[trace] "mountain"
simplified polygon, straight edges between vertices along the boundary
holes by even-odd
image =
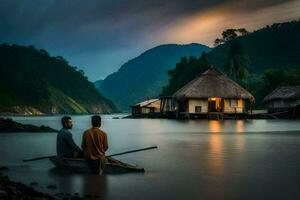
[[[93,83],[89,82],[85,76],[83,71],[69,65],[65,59],[61,57],[51,57],[47,51],[40,49],[35,49],[33,46],[27,47],[16,45],[8,45],[4,43],[0,47],[0,113],[7,113],[32,114],[43,114],[66,113],[72,114],[93,113],[99,112],[106,113],[115,112],[116,109],[112,102],[98,92]]]
[[[280,23],[274,24],[224,43],[216,47],[209,52],[198,59],[182,61],[176,64],[176,68],[169,70],[173,73],[169,73],[169,82],[161,93],[171,95],[185,84],[193,79],[200,73],[210,66],[214,66],[247,89],[255,96],[256,102],[256,106],[263,107],[263,98],[277,87],[281,86],[300,85],[300,21],[291,21],[293,22]],[[232,73],[234,70],[237,75]],[[188,76],[185,74],[192,75],[194,76]]]
[[[163,86],[168,82],[168,70],[173,68],[182,56],[192,56],[199,57],[204,52],[210,51],[209,47],[199,44],[192,43],[194,44],[181,45],[173,44],[161,45],[148,50],[137,57],[129,61],[123,65],[121,67],[118,71],[108,76],[102,81],[95,83],[98,90],[113,101],[120,110],[129,110],[129,106],[149,98],[152,98],[158,96]]]
[[[104,80],[97,80],[99,81],[95,81],[94,84],[97,89],[100,88],[104,87],[103,86],[103,84]]]
[[[274,24],[253,32],[244,36],[235,39],[241,46],[246,56],[248,61],[247,68],[250,73],[260,74],[267,69],[272,68],[277,68],[282,69],[300,67],[300,21],[292,21],[294,22],[278,23]],[[213,65],[221,69],[225,70],[225,65],[227,61],[230,54],[229,50],[230,46],[230,42],[216,47],[208,54],[208,58]]]

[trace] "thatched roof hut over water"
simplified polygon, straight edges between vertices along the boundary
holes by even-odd
[[[187,84],[175,93],[173,97],[178,100],[181,100],[189,98],[208,98],[215,97],[224,98],[245,99],[249,100],[254,103],[254,98],[251,93],[250,93],[235,82],[227,77],[226,75],[214,68],[211,68]]]
[[[173,97],[178,103],[178,112],[197,113],[222,112],[225,113],[244,113],[248,111],[250,107],[250,105],[254,103],[254,98],[251,93],[250,93],[238,84],[216,69],[215,68],[211,68],[184,86],[175,93],[174,93]]]
[[[267,102],[267,101],[283,99],[288,99],[293,100],[300,99],[300,86],[286,86],[284,87],[280,87],[276,89],[271,93],[264,98],[264,101]]]
[[[148,99],[148,100],[138,103],[132,106],[131,107],[132,112],[132,116],[135,116],[144,114],[155,113],[159,113],[160,111],[160,107],[161,101],[158,99]]]
[[[299,115],[300,111],[300,86],[287,86],[285,87],[280,87],[276,89],[264,98],[264,100],[266,103],[267,109],[269,113],[283,112],[288,111],[292,111],[294,114]]]

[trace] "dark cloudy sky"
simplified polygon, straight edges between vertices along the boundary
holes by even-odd
[[[251,31],[276,22],[282,22],[300,18],[300,0],[0,0],[0,42],[5,42],[26,45],[33,45],[38,48],[46,49],[52,55],[60,55],[64,57],[73,65],[78,66],[85,71],[91,81],[105,78],[109,74],[117,70],[125,62],[146,50],[160,44],[171,43],[178,43],[182,44],[195,42],[212,46],[214,39],[219,37],[220,33],[227,28],[237,28],[244,27]]]

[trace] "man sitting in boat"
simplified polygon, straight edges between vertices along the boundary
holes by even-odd
[[[88,164],[90,167],[95,173],[102,174],[105,167],[105,164],[107,161],[105,157],[105,152],[108,148],[107,135],[104,131],[100,130],[101,124],[101,117],[98,115],[94,115],[91,119],[92,127],[84,132],[82,140],[82,147],[84,154],[85,159],[86,159]]]
[[[69,130],[72,129],[73,124],[72,121],[71,117],[67,116],[66,116],[62,118],[61,121],[63,128],[58,132],[57,137],[57,156],[71,158],[81,157],[79,156],[82,155],[82,151],[75,143],[73,139],[72,134]]]

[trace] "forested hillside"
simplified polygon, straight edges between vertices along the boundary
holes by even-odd
[[[88,81],[84,75],[83,71],[69,65],[65,59],[59,56],[55,57],[51,57],[47,51],[41,49],[37,49],[32,46],[28,47],[13,45],[8,45],[4,43],[0,47],[0,112],[5,113],[36,114],[69,113],[114,112],[116,109],[112,102],[100,94],[96,89],[92,83]]]

